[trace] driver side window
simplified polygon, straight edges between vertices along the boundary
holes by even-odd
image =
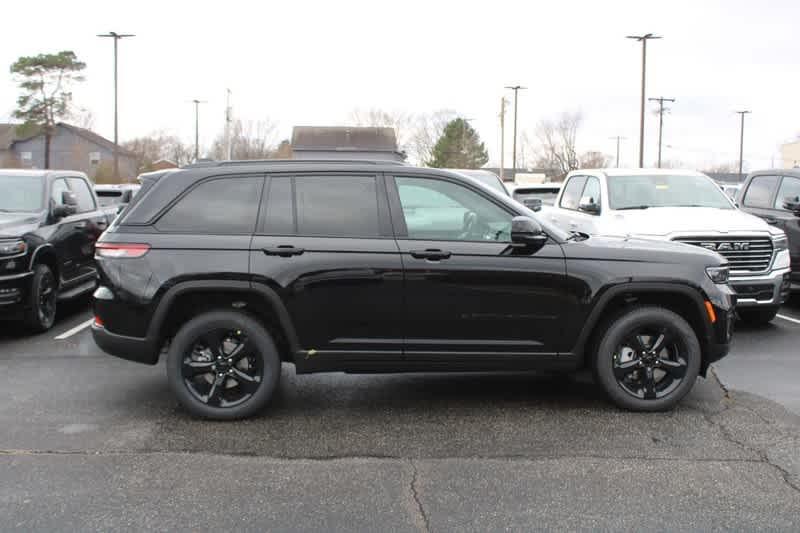
[[[409,239],[424,240],[452,240],[510,242],[510,236],[512,215],[483,196],[461,185],[443,180],[423,178],[405,178],[397,177],[396,182]]]

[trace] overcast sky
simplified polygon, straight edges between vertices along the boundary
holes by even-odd
[[[532,132],[538,120],[569,110],[580,110],[586,119],[578,137],[578,150],[598,150],[614,156],[614,136],[623,135],[622,165],[637,164],[640,65],[640,45],[623,37],[628,34],[653,32],[665,37],[648,45],[647,97],[664,96],[678,99],[665,119],[664,158],[701,168],[738,159],[739,124],[735,109],[750,108],[745,127],[745,161],[750,168],[769,166],[781,143],[800,135],[800,0],[638,1],[408,1],[198,2],[94,2],[41,0],[35,3],[9,2],[3,8],[3,28],[0,37],[0,63],[5,70],[18,56],[72,49],[87,64],[86,81],[74,88],[76,103],[93,111],[96,131],[113,138],[112,41],[94,36],[111,30],[137,35],[120,43],[120,140],[162,130],[192,141],[194,133],[193,97],[209,101],[201,109],[201,144],[208,144],[223,127],[226,87],[232,90],[235,117],[251,120],[269,119],[279,125],[279,138],[288,138],[293,125],[344,125],[353,107],[420,113],[449,107],[469,118],[487,144],[492,162],[499,161],[499,103],[505,85],[519,83],[530,88],[520,93],[519,128]],[[18,92],[8,73],[0,77],[0,120],[8,121]],[[648,106],[645,161],[655,161],[657,145],[657,118]],[[510,127],[506,141],[510,158]]]

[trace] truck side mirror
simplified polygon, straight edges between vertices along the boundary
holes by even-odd
[[[800,197],[797,196],[793,197],[785,197],[783,207],[788,210],[793,212],[795,215],[800,216]]]
[[[586,212],[590,214],[596,215],[600,213],[600,207],[592,197],[585,196],[580,199],[578,210]]]
[[[133,191],[129,189],[124,191],[123,190],[120,201],[121,204],[129,204],[132,199],[133,195]]]
[[[77,212],[77,196],[72,191],[62,191],[62,204],[54,206],[52,214],[56,218],[62,218],[73,215]]]

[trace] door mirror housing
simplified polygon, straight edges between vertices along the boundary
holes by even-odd
[[[57,219],[67,217],[77,213],[77,197],[73,192],[67,191],[62,191],[62,204],[54,206],[52,212],[52,216]]]
[[[545,244],[548,238],[544,232],[540,224],[532,218],[525,216],[517,216],[512,219],[511,232],[511,239],[512,243],[531,249],[538,250]]]
[[[120,201],[121,204],[129,204],[132,199],[133,195],[133,191],[129,189],[124,191],[123,190]]]
[[[592,197],[585,196],[580,199],[578,210],[591,214],[596,215],[600,213],[600,207],[595,201]]]
[[[795,215],[800,216],[800,197],[797,196],[793,197],[785,197],[783,207],[788,210],[793,212]]]

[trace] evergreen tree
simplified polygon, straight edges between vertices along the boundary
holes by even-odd
[[[488,160],[488,153],[478,134],[469,124],[467,120],[460,118],[456,118],[447,124],[431,153],[431,158],[425,165],[436,168],[451,168],[474,169],[482,167]]]

